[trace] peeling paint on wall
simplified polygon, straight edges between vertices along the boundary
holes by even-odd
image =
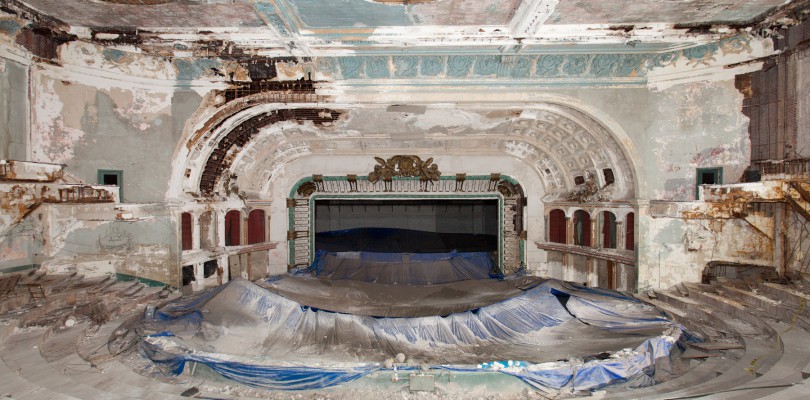
[[[73,147],[84,137],[85,132],[81,130],[81,118],[86,101],[76,101],[83,96],[71,88],[39,74],[35,74],[33,78],[33,85],[37,90],[32,94],[33,122],[31,138],[33,161],[46,162],[61,164],[73,158]],[[66,103],[62,102],[62,98],[72,99]]]
[[[62,46],[60,52],[61,61],[66,64],[96,69],[130,78],[144,78],[162,80],[172,80],[176,77],[171,65],[166,59],[142,54],[132,51],[126,51],[108,48],[81,41],[73,41]],[[100,86],[101,82],[97,82],[95,86]]]
[[[654,145],[644,157],[649,172],[658,172],[658,177],[650,176],[649,184],[653,192],[653,198],[665,200],[694,200],[697,168],[714,167],[723,167],[725,183],[735,183],[749,164],[750,140],[747,131],[748,119],[740,113],[743,97],[729,81],[720,83],[694,83],[675,86],[665,91],[656,94],[656,115],[652,120],[647,134]]]

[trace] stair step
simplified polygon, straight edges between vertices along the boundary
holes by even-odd
[[[752,313],[748,306],[730,298],[716,294],[692,289],[692,298],[700,301],[712,308],[728,314],[733,319],[726,319],[724,322],[728,324],[734,324],[741,334],[756,335],[762,335],[765,337],[775,337],[776,333],[770,326]],[[746,325],[740,325],[739,322],[743,322]]]
[[[738,343],[716,342],[702,342],[698,343],[690,343],[690,346],[708,352],[722,350],[740,349],[744,349],[743,345]]]
[[[727,393],[724,397],[728,399],[735,399],[739,400],[764,397],[781,391],[787,386],[800,383],[805,379],[801,371],[810,364],[810,349],[807,345],[810,341],[810,334],[802,329],[793,328],[786,324],[776,322],[773,327],[781,333],[782,347],[788,349],[782,356],[767,372],[748,383],[736,388],[734,393]]]
[[[125,398],[112,393],[106,392],[77,382],[53,369],[41,356],[38,348],[45,329],[40,329],[18,334],[9,339],[0,351],[3,360],[9,367],[14,366],[18,368],[20,376],[35,385],[46,388],[55,392],[69,395],[80,399],[111,400],[118,398]],[[13,347],[7,346],[14,343]]]
[[[748,338],[745,342],[745,352],[741,358],[734,363],[726,371],[715,378],[690,387],[679,386],[683,389],[667,393],[659,393],[645,397],[645,399],[658,399],[687,398],[703,396],[735,388],[754,380],[776,363],[781,356],[781,353],[774,353],[768,342]]]
[[[738,288],[730,287],[723,287],[724,295],[732,296],[746,303],[757,310],[749,310],[753,313],[764,317],[768,317],[791,323],[805,330],[810,331],[810,320],[806,317],[800,314],[792,307],[783,302]]]
[[[707,359],[677,378],[650,387],[627,389],[621,389],[609,392],[603,399],[608,400],[646,399],[659,394],[665,393],[685,387],[690,387],[701,384],[722,375],[732,364],[725,357],[721,356]]]
[[[679,294],[673,293],[666,291],[656,291],[657,298],[662,301],[666,303],[670,304],[680,309],[687,310],[693,307],[700,307],[701,304],[690,298],[681,296]]]
[[[810,295],[798,292],[792,289],[790,286],[766,282],[759,285],[764,294],[777,300],[787,302],[799,307],[803,307],[806,310],[810,309]]]

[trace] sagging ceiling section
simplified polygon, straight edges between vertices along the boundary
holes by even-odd
[[[313,155],[365,156],[372,162],[374,156],[386,157],[398,154],[417,154],[430,157],[445,156],[502,156],[518,159],[530,166],[542,183],[547,200],[559,199],[580,188],[582,183],[577,177],[596,175],[598,186],[605,188],[613,200],[634,198],[636,179],[631,159],[619,140],[602,124],[582,111],[562,104],[540,103],[528,108],[463,108],[445,105],[377,105],[351,106],[329,109],[305,105],[261,104],[243,108],[202,125],[207,131],[195,135],[189,143],[189,155],[185,164],[184,192],[195,197],[221,199],[231,195],[259,199],[269,199],[274,189],[273,183],[286,164],[298,158]],[[602,172],[610,169],[614,182],[606,182]],[[348,167],[347,173],[363,174],[368,171],[354,171]],[[446,171],[463,174],[470,171]]]

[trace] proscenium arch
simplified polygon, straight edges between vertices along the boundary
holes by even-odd
[[[391,199],[406,200],[496,200],[498,205],[498,258],[495,263],[503,273],[505,228],[505,205],[504,196],[495,188],[494,190],[477,192],[428,192],[414,191],[394,193],[380,191],[372,192],[318,191],[307,197],[302,199],[307,202],[309,210],[309,223],[308,227],[309,239],[309,261],[314,260],[315,242],[315,220],[314,216],[315,202],[319,200],[387,200]],[[312,177],[307,177],[299,180],[293,185],[288,194],[289,198],[296,198],[296,191],[304,183],[312,182]],[[294,213],[289,209],[287,222],[289,231],[295,231]],[[501,175],[499,179],[520,186],[519,182],[506,175]],[[486,182],[490,181],[490,176],[471,176],[467,178]],[[289,255],[289,265],[293,265],[295,256],[293,248],[289,247],[288,251]],[[345,177],[336,176],[322,177],[323,180],[330,180],[345,181]],[[451,181],[455,184],[455,176],[441,176],[440,181]],[[525,262],[524,252],[519,252],[518,257],[521,263]],[[357,181],[367,181],[368,176],[358,176]],[[418,181],[418,178],[410,178],[411,181]],[[380,186],[381,182],[377,182],[376,186]]]
[[[216,171],[218,180],[227,172],[234,173],[239,177],[239,187],[251,196],[269,198],[275,174],[286,163],[295,158],[311,154],[334,154],[322,146],[324,141],[345,143],[353,141],[397,140],[396,136],[381,137],[373,132],[340,133],[342,128],[338,116],[348,113],[361,113],[372,106],[333,106],[325,109],[322,104],[290,104],[267,103],[239,109],[227,117],[217,116],[215,123],[197,123],[194,127],[212,126],[211,131],[201,133],[197,128],[187,134],[188,140],[183,142],[189,147],[182,161],[175,164],[173,179],[179,177],[183,185],[172,184],[169,197],[181,198],[184,191],[200,195],[200,184],[203,173],[212,163],[212,157],[228,158],[231,163]],[[518,107],[481,106],[474,108],[457,108],[464,112],[474,113],[481,110],[511,110],[521,113],[498,132],[482,131],[478,135],[472,134],[449,137],[440,135],[426,138],[445,145],[439,146],[432,145],[413,149],[413,153],[432,154],[452,153],[452,147],[446,144],[465,140],[490,141],[484,153],[509,155],[532,165],[545,187],[545,193],[555,193],[558,198],[575,189],[573,176],[586,170],[597,172],[601,167],[612,168],[617,175],[616,186],[622,186],[621,200],[637,197],[639,188],[637,156],[622,130],[610,129],[611,121],[596,120],[587,112],[567,104],[550,102]],[[235,146],[227,147],[228,137],[263,116],[269,116],[270,123],[260,126],[248,140]],[[573,127],[550,141],[551,135],[546,129],[549,125],[538,125],[545,115],[560,118],[562,126]],[[318,110],[314,118],[295,118],[303,110]],[[344,154],[369,154],[365,149],[339,149]],[[293,115],[293,122],[276,116]],[[572,157],[579,150],[581,156],[572,163]],[[247,184],[245,177],[251,177],[253,183]],[[317,119],[328,122],[318,126]],[[388,152],[401,153],[395,147]],[[254,163],[252,168],[244,168],[250,163]]]

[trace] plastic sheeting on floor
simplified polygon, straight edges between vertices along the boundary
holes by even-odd
[[[308,390],[326,388],[355,380],[379,369],[377,364],[361,364],[350,366],[326,368],[292,365],[269,365],[257,363],[254,359],[252,363],[235,360],[231,357],[191,349],[185,346],[182,341],[178,341],[169,331],[145,337],[140,346],[142,352],[155,362],[166,366],[175,374],[181,374],[187,362],[196,362],[204,364],[224,377],[246,385],[273,390]]]
[[[494,370],[517,377],[533,387],[544,391],[559,390],[567,387],[572,391],[582,391],[597,390],[610,385],[616,385],[630,382],[635,387],[647,386],[653,384],[658,360],[670,357],[673,346],[679,338],[679,332],[675,329],[672,336],[665,335],[648,339],[632,351],[621,351],[614,354],[608,359],[585,362],[554,362],[538,364],[528,364],[521,362],[514,362],[515,367],[508,365],[514,361],[491,363],[497,367],[471,368],[452,366],[438,366],[434,368],[460,372],[472,373],[484,370]]]
[[[332,252],[318,251],[310,268],[320,279],[343,280],[351,280],[392,285],[423,285],[440,284],[468,280],[488,279],[495,269],[492,259],[487,252],[465,253],[454,252],[422,254],[414,253]]]
[[[285,298],[242,279],[237,279],[215,290],[170,304],[158,311],[156,320],[146,321],[151,332],[171,331],[174,335],[144,339],[140,349],[152,360],[182,368],[184,361],[201,362],[230,379],[250,385],[276,389],[306,389],[329,386],[352,380],[378,368],[378,363],[399,353],[427,365],[473,365],[485,361],[511,359],[527,362],[520,378],[548,388],[554,388],[555,377],[564,373],[563,365],[549,369],[547,362],[636,347],[667,332],[676,332],[678,327],[652,307],[614,292],[601,292],[554,280],[550,280],[506,300],[474,310],[449,315],[412,318],[378,318],[317,310]],[[570,375],[577,387],[594,387],[647,374],[651,360],[668,355],[670,349],[654,344],[636,350],[639,359],[603,360],[586,376],[582,367]],[[286,367],[293,367],[289,376],[282,373]],[[171,330],[182,325],[182,331]]]
[[[315,278],[307,275],[301,276],[284,275],[258,284],[277,294],[306,306],[323,310],[356,315],[380,317],[414,317],[443,316],[475,309],[506,300],[543,283],[545,279],[534,277],[523,277],[512,279],[485,279],[461,281],[438,285],[407,286],[403,285],[387,285],[357,281],[336,281]]]
[[[155,362],[165,365],[175,374],[181,374],[186,362],[196,362],[204,364],[224,377],[246,385],[272,390],[308,390],[325,388],[350,382],[377,371],[385,369],[377,363],[324,367],[316,367],[296,365],[268,365],[255,360],[247,360],[191,349],[170,333],[165,332],[145,338],[141,345],[142,352]],[[535,388],[547,392],[568,388],[572,391],[598,390],[607,386],[633,382],[635,387],[647,386],[654,383],[656,361],[669,357],[676,339],[673,335],[650,338],[631,352],[619,352],[609,359],[591,361],[586,363],[568,362],[556,362],[539,364],[515,363],[520,366],[509,366],[505,361],[491,364],[507,364],[500,368],[489,368],[439,365],[431,368],[437,370],[445,370],[464,373],[474,373],[495,371],[514,376]],[[417,369],[412,366],[398,369],[406,371]]]

